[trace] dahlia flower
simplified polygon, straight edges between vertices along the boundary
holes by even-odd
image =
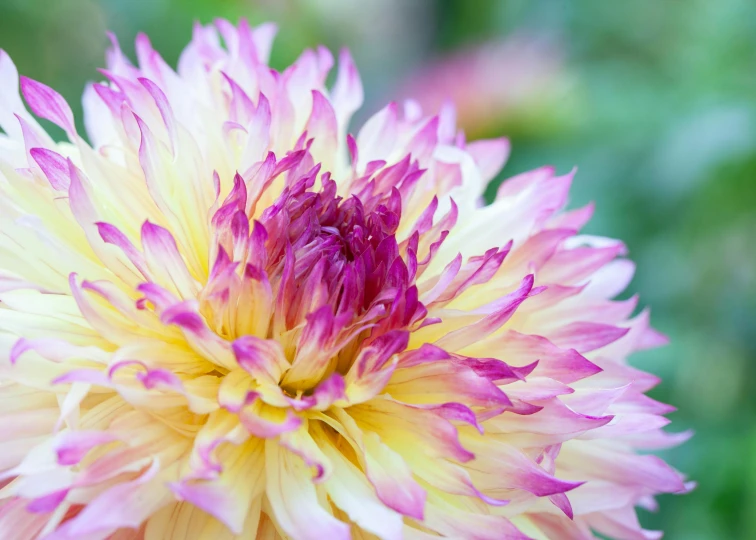
[[[0,215],[1,443],[0,538],[27,539],[412,539],[591,538],[594,531],[613,538],[655,538],[658,534],[640,529],[633,506],[654,507],[654,494],[686,490],[682,476],[654,455],[637,452],[677,443],[683,436],[662,432],[670,408],[643,395],[658,379],[625,363],[630,352],[662,344],[665,338],[650,328],[647,310],[631,318],[637,299],[613,301],[634,272],[619,241],[576,233],[590,217],[591,207],[563,212],[572,176],[544,167],[504,181],[492,205],[481,204],[483,189],[502,167],[509,149],[506,139],[467,143],[449,107],[428,118],[414,102],[387,105],[352,136],[347,133],[350,116],[362,104],[362,85],[349,53],[340,53],[334,86],[324,84],[334,61],[327,49],[308,50],[282,74],[266,65],[275,27],[218,22],[210,28],[198,25],[174,72],[140,35],[136,42],[138,68],[129,62],[113,39],[102,81],[86,87],[83,99],[88,143],[78,131],[69,105],[51,87],[19,76],[8,55],[0,52]],[[26,109],[19,92],[32,113],[62,127],[68,141],[55,143]]]

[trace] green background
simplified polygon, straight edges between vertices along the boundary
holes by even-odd
[[[472,137],[506,134],[513,140],[513,153],[504,173],[509,175],[544,164],[554,164],[561,173],[579,166],[572,198],[575,207],[593,199],[598,206],[588,232],[625,239],[639,270],[629,290],[641,292],[641,303],[652,306],[654,325],[673,339],[670,346],[634,357],[637,365],[664,377],[651,396],[679,407],[671,416],[673,430],[694,429],[697,435],[685,445],[667,452],[664,457],[700,484],[689,496],[662,496],[660,512],[640,515],[645,527],[665,529],[667,539],[756,539],[756,401],[750,384],[756,380],[756,248],[756,3],[751,0],[514,1],[500,0],[314,0],[310,1],[172,0],[0,0],[0,44],[12,57],[22,73],[59,89],[80,115],[80,96],[85,82],[97,78],[96,68],[103,65],[106,29],[113,29],[130,55],[135,34],[143,30],[171,64],[190,38],[192,21],[210,22],[213,17],[249,18],[252,23],[274,20],[281,26],[271,63],[280,69],[295,59],[302,48],[324,43],[333,49],[346,45],[352,49],[366,85],[368,114],[402,93],[408,77],[423,72],[423,67],[458,51],[512,36],[541,43],[541,58],[528,56],[510,76],[496,79],[501,94],[515,93],[518,79],[547,66],[527,91],[511,97],[506,105],[491,104],[487,122],[461,120]],[[467,79],[458,79],[473,97],[477,90]],[[517,64],[517,48],[501,66]]]

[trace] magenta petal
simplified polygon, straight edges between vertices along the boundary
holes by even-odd
[[[116,227],[107,223],[97,222],[96,225],[101,238],[105,242],[119,247],[134,265],[142,274],[147,279],[149,275],[143,254],[139,252],[123,233]]]
[[[65,434],[62,439],[56,445],[56,451],[58,463],[62,465],[74,465],[80,462],[83,457],[93,448],[97,446],[118,440],[118,436],[110,432],[92,431],[72,431]]]
[[[69,106],[62,96],[51,88],[43,84],[23,76],[20,79],[22,92],[30,107],[35,114],[52,122],[65,130],[71,138],[76,133],[73,114]]]
[[[70,180],[67,160],[59,154],[51,150],[44,148],[31,148],[30,154],[47,178],[54,190],[67,192],[70,185]]]
[[[312,396],[313,400],[312,408],[316,410],[325,410],[335,403],[340,401],[347,400],[346,389],[346,384],[344,379],[339,373],[334,373],[318,385],[314,391]]]
[[[137,374],[137,379],[143,384],[146,389],[152,389],[158,386],[163,386],[168,387],[180,392],[184,392],[183,384],[179,378],[172,372],[162,368],[155,369],[150,369],[145,373],[141,372]]]
[[[447,420],[463,422],[473,426],[482,434],[484,433],[484,428],[480,425],[474,412],[468,407],[462,404],[449,402],[439,406],[435,409],[438,413],[441,416]]]
[[[85,369],[84,368],[70,371],[52,380],[52,384],[63,384],[81,382],[106,387],[111,387],[112,383],[108,375],[104,372],[92,369]]]
[[[47,513],[51,512],[60,505],[69,493],[70,489],[62,489],[41,497],[36,498],[27,505],[26,510],[32,513]]]
[[[295,430],[300,427],[302,423],[302,419],[289,411],[287,411],[285,421],[278,423],[267,420],[255,413],[247,409],[243,409],[239,414],[239,419],[242,424],[252,435],[262,438],[274,438],[282,434]]]
[[[228,491],[222,486],[211,483],[205,483],[201,482],[195,483],[183,482],[171,483],[170,488],[179,500],[184,500],[216,517],[229,527],[234,523],[233,515],[236,502]],[[230,530],[237,534],[242,533],[239,528],[235,527]]]

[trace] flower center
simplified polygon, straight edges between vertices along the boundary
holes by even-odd
[[[367,203],[354,196],[344,199],[337,195],[337,186],[326,173],[321,177],[319,189],[314,189],[317,166],[312,173],[284,188],[283,193],[250,224],[250,213],[242,200],[231,195],[216,214],[218,254],[208,282],[200,296],[200,309],[211,328],[222,338],[232,341],[246,336],[279,343],[285,360],[277,383],[289,397],[311,396],[320,383],[333,375],[346,376],[363,352],[376,344],[391,355],[405,349],[409,328],[425,316],[426,310],[419,300],[414,281],[416,266],[413,250],[398,243],[396,235],[401,213],[401,199],[396,192],[384,197],[367,198]]]

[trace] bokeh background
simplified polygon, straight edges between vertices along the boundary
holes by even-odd
[[[471,138],[508,134],[514,146],[504,177],[547,163],[565,172],[578,165],[572,205],[595,201],[598,209],[588,231],[625,239],[639,268],[630,289],[640,291],[643,304],[651,304],[655,326],[673,338],[670,346],[636,356],[637,365],[664,377],[651,396],[679,407],[671,416],[673,430],[695,429],[695,438],[664,456],[700,484],[686,497],[662,496],[660,512],[640,515],[645,527],[666,530],[666,539],[756,539],[756,175],[756,3],[751,0],[634,0],[630,2],[535,0],[0,0],[0,46],[12,56],[22,73],[59,89],[80,115],[80,96],[86,81],[99,78],[95,69],[103,64],[106,29],[113,30],[129,53],[136,33],[143,30],[171,64],[190,37],[193,21],[209,22],[215,17],[279,22],[280,32],[271,63],[280,68],[293,61],[303,48],[323,43],[331,48],[350,47],[361,69],[367,97],[363,118],[389,100],[414,95],[428,108],[439,107],[447,97],[457,101],[460,121]]]

